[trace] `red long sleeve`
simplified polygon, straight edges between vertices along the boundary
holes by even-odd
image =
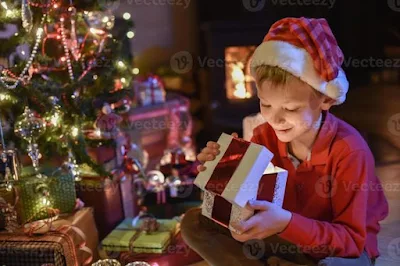
[[[359,257],[364,250],[366,239],[366,219],[367,211],[368,191],[363,184],[367,184],[369,179],[368,174],[373,174],[373,164],[363,150],[352,152],[348,155],[338,164],[338,168],[332,179],[332,204],[333,218],[331,222],[323,221],[307,218],[298,214],[294,213],[292,219],[286,229],[279,235],[283,238],[302,247],[305,246],[304,252],[309,253],[316,257],[336,256],[339,257]]]
[[[368,145],[355,129],[346,123],[327,112],[322,126],[311,152],[311,160],[302,162],[296,169],[288,156],[286,143],[280,142],[277,138],[272,128],[266,123],[255,129],[252,141],[265,146],[274,153],[273,164],[288,170],[288,178],[286,186],[283,208],[292,212],[292,218],[285,230],[278,235],[284,239],[296,245],[304,252],[318,259],[329,256],[342,257],[358,257],[365,249],[371,258],[379,256],[377,241],[377,235],[380,230],[379,222],[388,215],[388,205],[380,182],[375,173],[375,162]]]

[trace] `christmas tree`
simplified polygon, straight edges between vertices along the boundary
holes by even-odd
[[[120,19],[116,18],[102,1],[23,0],[21,1],[1,1],[0,14],[2,44],[0,48],[0,54],[2,66],[0,80],[0,108],[2,128],[11,128],[5,136],[7,142],[13,142],[19,151],[28,152],[35,166],[35,160],[42,155],[43,159],[51,160],[55,156],[68,156],[70,162],[87,164],[100,173],[105,173],[104,169],[93,161],[87,153],[87,147],[94,147],[110,145],[115,147],[118,136],[114,131],[116,113],[127,111],[131,106],[132,92],[131,88],[132,80],[139,70],[132,66],[133,60],[129,45],[129,39],[134,37],[133,26],[128,12]],[[112,122],[105,120],[110,114]]]

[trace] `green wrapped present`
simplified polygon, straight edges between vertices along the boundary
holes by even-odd
[[[147,233],[141,229],[141,220],[137,226],[132,226],[132,218],[127,218],[110,233],[102,242],[102,246],[105,251],[118,251],[116,252],[129,251],[139,253],[163,253],[170,243],[172,239],[179,231],[179,224],[177,220],[161,219],[156,220],[160,225],[157,231],[151,233]]]
[[[73,177],[68,172],[54,169],[53,167],[43,167],[40,169],[40,173],[46,175],[48,178],[38,178],[35,174],[33,167],[24,167],[22,170],[21,177],[15,185],[19,198],[17,202],[17,206],[18,220],[20,224],[24,224],[28,222],[49,218],[55,214],[49,213],[49,209],[58,209],[62,213],[70,213],[74,211],[76,200],[75,182]]]

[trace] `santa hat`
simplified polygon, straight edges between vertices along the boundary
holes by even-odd
[[[337,105],[345,101],[349,85],[345,74],[341,66],[344,60],[344,56],[326,20],[324,19],[303,18],[287,18],[280,20],[272,25],[262,44],[258,46],[253,55],[251,63],[251,67],[252,75],[255,76],[255,71],[258,66],[264,65],[277,66],[287,71],[308,84],[315,89],[335,100]]]

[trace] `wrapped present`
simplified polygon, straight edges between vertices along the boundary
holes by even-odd
[[[72,176],[68,173],[63,171],[55,171],[55,168],[43,166],[40,170],[41,173],[47,176],[47,178],[38,178],[34,173],[33,167],[23,167],[20,178],[14,185],[14,189],[10,191],[5,188],[0,188],[0,197],[4,198],[4,200],[16,208],[17,214],[19,224],[24,224],[29,221],[33,221],[47,218],[52,215],[46,210],[49,208],[56,209],[61,213],[70,213],[74,211],[76,203],[76,196],[74,180]]]
[[[102,248],[106,251],[129,251],[139,253],[161,253],[165,250],[172,239],[179,231],[179,224],[177,220],[157,219],[158,225],[152,230],[148,229],[152,227],[146,227],[147,220],[145,219],[140,221],[137,225],[133,224],[134,219],[127,218],[108,235],[102,242]]]
[[[47,265],[64,266],[73,266],[90,265],[91,262],[98,259],[97,247],[98,245],[98,236],[93,216],[93,210],[90,208],[84,208],[74,213],[61,216],[50,224],[35,222],[26,225],[24,228],[12,233],[4,232],[0,232],[0,255],[0,265],[15,266],[23,265],[38,266]]]
[[[166,94],[163,82],[158,76],[154,75],[150,75],[144,78],[140,78],[134,82],[135,91],[137,99],[138,104],[145,106],[165,102],[165,96]]]
[[[185,266],[194,264],[203,261],[204,259],[189,247],[184,241],[180,233],[178,233],[167,248],[162,254],[135,253],[129,252],[122,252],[118,258],[122,265],[126,265],[133,262],[139,261],[143,261],[149,263],[150,265],[167,266]]]
[[[223,133],[218,140],[220,147],[220,152],[213,161],[209,161],[205,163],[206,170],[199,173],[195,179],[194,184],[204,191],[208,191],[220,196],[229,202],[234,203],[240,207],[245,207],[249,199],[255,199],[257,192],[258,184],[265,170],[272,159],[273,155],[268,149],[263,146],[240,139]]]
[[[228,201],[221,196],[205,190],[202,208],[202,215],[203,215],[213,220],[217,223],[237,233],[241,233],[234,228],[234,225],[249,218],[254,215],[254,211],[246,206],[242,207]],[[284,198],[288,172],[283,169],[269,164],[258,184],[256,198],[258,200],[263,200],[271,202],[282,207]]]
[[[113,181],[107,177],[102,177],[88,166],[86,165],[80,165],[80,171],[82,180],[75,184],[77,196],[88,206],[93,207],[95,212],[95,219],[101,240],[114,229],[124,218],[133,217],[138,213],[137,200],[133,186],[133,181],[131,175],[125,175],[120,171],[116,171]]]

